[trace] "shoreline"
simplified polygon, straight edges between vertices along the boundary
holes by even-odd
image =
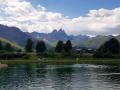
[[[65,58],[61,59],[63,58],[59,59],[53,59],[55,58],[51,59],[47,59],[35,60],[0,60],[1,63],[4,64],[28,64],[33,63],[48,64],[53,64],[57,65],[62,64],[64,65],[65,63],[65,65],[70,64],[88,64],[103,65],[120,65],[120,59],[111,59],[113,58],[107,59],[95,59],[91,58],[91,59],[86,58],[74,59],[63,59]]]

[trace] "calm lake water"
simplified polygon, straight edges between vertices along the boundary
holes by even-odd
[[[0,70],[0,90],[120,90],[120,66],[113,66],[95,65],[73,65],[50,65],[32,64],[29,64],[25,65],[9,65],[9,67],[5,69],[5,68]]]

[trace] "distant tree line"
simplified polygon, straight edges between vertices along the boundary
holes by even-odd
[[[56,45],[55,50],[56,53],[61,53],[66,52],[66,53],[70,54],[72,50],[72,45],[70,40],[68,40],[64,45],[63,41],[59,40]],[[38,41],[35,47],[35,51],[38,53],[42,53],[46,52],[47,48],[45,43],[42,39],[41,41]],[[28,39],[25,47],[26,52],[33,52],[33,43],[32,39]]]
[[[94,52],[93,56],[99,58],[103,58],[107,57],[105,58],[112,57],[114,55],[119,55],[120,53],[120,44],[118,40],[114,38],[111,38],[111,39],[107,41],[102,45]],[[70,40],[67,40],[65,43],[61,40],[59,40],[56,45],[54,49],[54,53],[58,53],[59,54],[61,53],[67,56],[68,54],[68,56],[72,56],[73,54],[73,48],[72,44]],[[37,53],[44,53],[48,50],[47,49],[45,42],[42,40],[40,41],[38,41],[35,47],[36,54]],[[32,39],[28,39],[28,40],[25,47],[26,52],[33,52],[33,43]]]
[[[38,41],[35,47],[36,52],[38,53],[42,53],[46,52],[47,49],[46,46],[45,42],[41,40],[42,41]],[[33,39],[28,39],[26,44],[25,47],[25,51],[28,52],[33,52],[33,44],[34,44],[32,40]]]

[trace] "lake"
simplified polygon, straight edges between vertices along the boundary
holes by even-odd
[[[50,65],[32,64],[26,64],[22,65],[8,65],[8,68],[0,69],[0,90],[120,90],[120,66],[116,66],[98,65],[87,65],[83,64],[67,65]]]

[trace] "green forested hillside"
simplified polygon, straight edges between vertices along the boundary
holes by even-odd
[[[6,39],[2,38],[0,38],[0,40],[3,44],[7,43],[11,44],[11,46],[15,47],[13,48],[24,50],[24,48],[14,42],[12,42]]]

